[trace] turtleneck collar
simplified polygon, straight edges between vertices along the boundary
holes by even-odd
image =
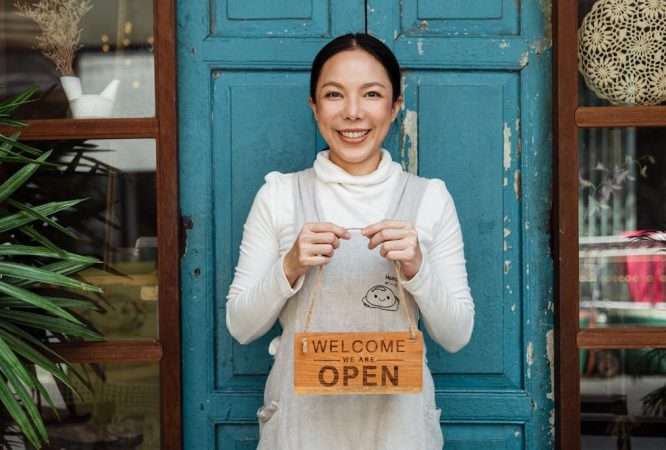
[[[378,184],[383,182],[389,178],[396,170],[403,170],[398,163],[394,163],[389,152],[381,148],[382,156],[377,168],[372,172],[366,175],[356,176],[349,173],[331,161],[329,157],[329,149],[319,152],[313,166],[316,175],[319,180],[324,183],[337,183],[345,185],[355,185],[364,186]]]

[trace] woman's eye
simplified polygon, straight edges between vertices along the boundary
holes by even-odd
[[[381,97],[381,94],[379,92],[375,91],[371,91],[366,94],[366,95],[370,97]]]
[[[324,96],[328,98],[335,97],[340,97],[340,94],[337,92],[329,92],[324,95]]]

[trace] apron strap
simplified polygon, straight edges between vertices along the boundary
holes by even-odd
[[[294,180],[294,186],[293,190],[295,210],[295,221],[297,230],[301,228],[303,224],[310,222],[320,222],[321,215],[319,209],[315,196],[316,182],[316,175],[313,168],[310,168],[296,173]]]

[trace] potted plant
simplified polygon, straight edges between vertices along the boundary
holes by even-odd
[[[69,101],[73,116],[77,118],[111,117],[112,111],[120,81],[115,79],[98,95],[83,95],[79,78],[74,75],[73,66],[75,54],[82,47],[79,43],[81,31],[79,24],[80,20],[92,7],[91,0],[40,0],[34,4],[15,3],[18,13],[36,22],[40,27],[42,34],[36,38],[37,42],[36,46],[45,56],[53,61],[61,75],[60,80],[64,91]]]
[[[20,142],[18,133],[8,136],[0,134],[0,280],[0,418],[9,418],[31,446],[39,448],[48,439],[47,432],[35,400],[35,396],[44,400],[57,415],[57,411],[49,394],[36,374],[36,367],[43,369],[78,395],[71,377],[76,376],[86,387],[91,385],[71,364],[46,345],[45,339],[68,342],[84,339],[104,339],[101,335],[91,329],[77,317],[77,310],[88,309],[96,306],[91,301],[69,295],[53,295],[53,288],[62,287],[70,291],[102,292],[97,287],[78,280],[74,275],[79,271],[98,263],[97,259],[68,252],[52,243],[34,225],[53,227],[63,233],[73,236],[72,232],[54,220],[54,215],[81,202],[83,200],[54,201],[38,205],[16,201],[13,197],[40,167],[54,164],[47,162],[50,151],[44,152]],[[16,108],[29,101],[38,89],[32,88],[25,92],[0,103],[0,125],[21,126],[25,124],[8,117]],[[8,423],[0,423],[3,434],[2,447],[6,448]]]

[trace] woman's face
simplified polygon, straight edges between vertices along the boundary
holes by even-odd
[[[355,49],[338,53],[326,61],[322,68],[315,91],[316,105],[310,97],[309,102],[312,108],[321,133],[330,148],[330,160],[352,175],[368,174],[376,169],[381,158],[380,148],[389,130],[391,123],[396,117],[402,103],[402,97],[392,103],[392,86],[385,68],[372,56],[363,50]]]

